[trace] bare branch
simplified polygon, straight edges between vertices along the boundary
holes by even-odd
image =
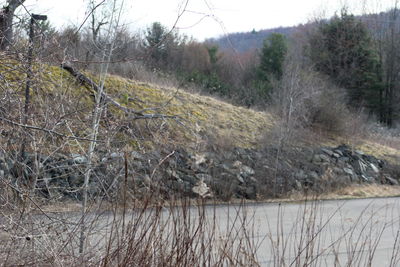
[[[57,135],[57,136],[66,138],[71,139],[79,140],[83,141],[87,141],[104,142],[99,140],[94,140],[87,138],[79,137],[70,135],[66,135],[53,130],[48,129],[35,126],[31,125],[22,124],[5,118],[4,117],[0,117],[0,120],[12,125],[28,129],[42,131],[52,135]]]
[[[103,92],[102,93],[101,97],[107,102],[113,105],[119,109],[130,115],[132,119],[163,119],[167,118],[172,119],[176,119],[179,117],[175,115],[155,114],[144,114],[143,112],[151,109],[146,109],[139,111],[129,108],[123,106],[107,94]],[[64,70],[68,71],[72,76],[76,78],[78,82],[85,86],[88,90],[92,91],[99,92],[99,86],[95,82],[79,71],[67,63],[63,62],[61,66]],[[157,108],[152,108],[155,109]]]

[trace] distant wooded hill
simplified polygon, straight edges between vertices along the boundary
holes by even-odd
[[[211,44],[216,44],[220,50],[229,50],[234,49],[238,52],[244,52],[255,49],[259,49],[263,46],[263,42],[270,34],[275,33],[279,33],[288,36],[294,32],[300,27],[305,26],[310,24],[303,25],[301,23],[300,25],[288,27],[281,27],[256,31],[232,33],[226,35],[218,38],[211,38],[206,40],[205,42]],[[368,27],[371,31],[372,35],[376,37],[378,29],[376,29],[376,23],[379,22],[381,30],[388,27],[393,15],[394,14],[390,11],[372,14],[368,14],[356,17],[361,19]],[[400,26],[400,19],[398,16],[396,20]]]
[[[263,46],[263,42],[270,34],[275,33],[279,33],[285,35],[289,35],[298,27],[295,26],[291,27],[281,27],[272,29],[268,29],[257,31],[254,30],[250,32],[246,32],[232,33],[222,37],[218,38],[212,38],[205,41],[211,44],[216,44],[222,50],[228,50],[233,48],[239,52],[245,52],[249,50],[260,48]]]

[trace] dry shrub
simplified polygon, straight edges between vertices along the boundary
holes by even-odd
[[[312,112],[311,117],[311,123],[313,127],[316,127],[326,131],[338,134],[344,133],[347,125],[346,120],[350,117],[350,112],[346,106],[345,101],[344,92],[341,90],[332,86],[325,85],[322,92],[313,104]]]
[[[397,179],[395,180],[400,181],[400,166],[399,164],[395,164],[388,162],[385,166],[385,172],[392,178]],[[397,163],[398,161],[399,157],[398,159],[397,157]]]
[[[275,136],[273,139],[285,144],[296,143],[301,140],[304,136],[308,136],[310,130],[321,132],[352,138],[358,137],[362,133],[366,126],[366,119],[362,110],[356,111],[350,110],[347,105],[347,96],[345,90],[334,85],[324,76],[317,73],[310,68],[297,61],[296,57],[289,55],[285,64],[284,75],[280,85],[276,86],[277,89],[272,96],[273,103],[272,110],[278,119],[272,132]]]
[[[207,148],[205,148],[209,150],[220,151],[227,151],[231,150],[236,146],[235,141],[230,131],[218,132],[215,128],[214,130],[210,132],[207,136]]]
[[[307,136],[310,130],[348,137],[358,137],[360,132],[362,132],[366,124],[366,120],[362,110],[352,110],[347,106],[348,98],[345,90],[334,85],[329,77],[316,72],[304,54],[304,48],[301,44],[301,40],[290,47],[284,63],[284,70],[282,80],[273,86],[271,112],[275,114],[278,119],[272,132],[276,132],[270,138],[277,141],[280,145],[287,144],[296,143],[301,140],[302,136]]]
[[[369,133],[368,134],[368,138],[370,139],[375,143],[381,144],[381,145],[390,147],[395,149],[400,150],[400,128],[398,127],[388,128],[384,126],[377,123],[369,123],[366,127],[365,132]]]

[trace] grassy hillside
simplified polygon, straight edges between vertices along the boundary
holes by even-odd
[[[256,147],[262,134],[273,125],[273,120],[270,114],[231,105],[211,97],[192,94],[176,88],[170,88],[129,80],[116,76],[109,76],[106,81],[106,93],[123,105],[138,110],[144,110],[145,115],[153,113],[176,116],[176,119],[133,120],[123,112],[109,104],[101,129],[100,139],[108,135],[111,143],[118,147],[129,145],[133,148],[144,147],[150,148],[157,143],[180,145],[194,147],[202,143],[222,139],[225,143],[228,138],[231,145],[241,147]],[[90,125],[91,113],[93,106],[93,98],[90,91],[79,83],[67,72],[56,66],[50,66],[43,64],[37,64],[34,71],[35,76],[32,88],[33,101],[31,111],[32,115],[30,124],[47,129],[51,129],[66,135],[87,136]],[[4,96],[9,96],[9,103],[4,102],[3,107],[9,107],[5,117],[19,123],[24,99],[25,71],[21,64],[17,64],[15,60],[10,59],[1,61],[0,68],[3,79],[0,93]],[[97,82],[99,78],[89,73],[85,73]],[[127,134],[126,128],[130,128],[130,134]]]
[[[263,112],[259,112],[241,107],[234,106],[211,97],[193,94],[174,88],[162,87],[155,85],[142,83],[130,80],[123,79],[112,75],[107,82],[107,91],[116,99],[122,103],[137,110],[149,108],[157,108],[156,112],[168,115],[174,115],[178,116],[176,128],[170,130],[180,138],[173,140],[177,142],[190,145],[190,143],[196,141],[199,136],[228,137],[232,140],[234,145],[242,147],[253,147],[257,145],[261,134],[267,129],[272,126],[273,120],[271,115]],[[156,111],[150,110],[145,113],[151,113]],[[133,98],[133,102],[128,100]]]
[[[235,106],[212,97],[189,93],[177,88],[172,88],[125,79],[117,76],[108,76],[106,83],[106,93],[125,106],[139,110],[143,110],[147,114],[153,113],[178,116],[174,119],[134,120],[121,111],[109,106],[103,120],[99,139],[107,139],[107,144],[111,150],[126,147],[130,149],[143,149],[150,150],[161,144],[166,145],[183,146],[194,149],[211,144],[249,148],[255,148],[263,142],[268,142],[264,137],[265,133],[274,128],[275,120],[271,114]],[[33,102],[31,110],[32,114],[30,124],[45,129],[50,129],[69,136],[87,137],[91,122],[91,115],[93,104],[91,93],[83,86],[77,83],[75,79],[67,72],[56,66],[49,66],[45,64],[37,64],[34,69],[35,79],[33,86]],[[25,84],[25,71],[23,66],[12,59],[3,59],[0,65],[0,69],[2,78],[0,90],[2,97],[4,111],[2,116],[15,122],[20,121],[23,104],[23,92]],[[390,142],[381,136],[372,138],[364,137],[356,141],[356,147],[370,154],[395,161],[400,153],[396,141]],[[77,152],[84,149],[85,143],[77,145],[77,140],[59,140],[43,131],[37,137],[40,142],[49,142],[55,146],[61,146],[64,151]],[[317,139],[307,140],[314,146],[333,146],[343,143],[348,143],[347,138],[334,136],[329,138],[319,135]],[[12,125],[3,123],[3,136],[17,137],[19,128]],[[19,144],[3,138],[2,145]],[[85,73],[96,81],[98,77],[91,74]]]

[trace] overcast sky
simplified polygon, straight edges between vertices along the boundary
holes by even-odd
[[[177,24],[180,31],[201,40],[206,38],[220,36],[226,33],[265,29],[283,26],[291,26],[306,22],[316,16],[329,17],[346,5],[353,13],[357,14],[384,11],[393,6],[394,0],[290,0],[190,0],[185,12]],[[124,19],[131,29],[145,28],[154,21],[158,21],[169,27],[175,24],[181,5],[187,0],[125,0],[125,6]],[[26,7],[33,12],[47,14],[53,25],[61,27],[71,24],[80,25],[86,13],[85,0],[26,0]]]

